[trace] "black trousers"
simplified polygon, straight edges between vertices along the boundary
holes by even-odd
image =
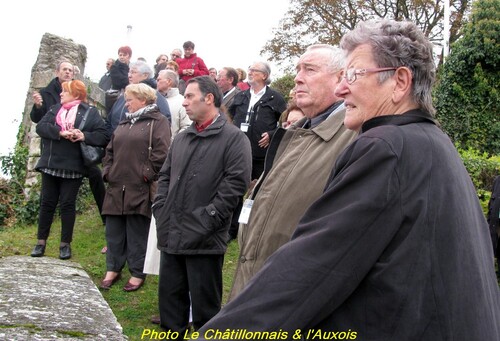
[[[98,208],[103,224],[105,224],[105,218],[102,214],[102,208],[105,195],[105,185],[102,176],[101,169],[96,165],[89,168],[88,169],[89,174],[88,175],[89,181],[89,185]]]
[[[148,239],[149,229],[151,219],[145,216],[136,214],[137,215],[110,215],[106,216],[106,240],[107,244],[106,261],[107,271],[121,272],[126,263],[132,276],[135,277],[145,279],[146,275],[143,271]]]
[[[161,327],[167,330],[178,332],[183,335],[188,326],[190,303],[192,306],[192,312],[193,326],[196,331],[220,311],[222,299],[222,272],[224,255],[174,255],[161,251],[159,286],[159,306]]]
[[[265,158],[253,158],[252,161],[252,165],[251,180],[257,179],[260,177],[264,170],[265,160]]]
[[[42,173],[41,195],[39,216],[37,238],[40,240],[47,240],[50,234],[50,230],[58,203],[60,207],[61,227],[61,242],[67,243],[71,244],[76,216],[76,198],[83,178],[73,179],[69,179],[53,176],[48,174]]]

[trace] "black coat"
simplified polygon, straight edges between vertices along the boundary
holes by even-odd
[[[56,116],[62,104],[57,104],[51,108],[36,126],[36,132],[41,137],[42,147],[42,152],[35,169],[45,168],[75,171],[82,174],[87,174],[87,168],[84,166],[80,148],[80,142],[73,142],[59,136],[60,128],[56,122]],[[103,120],[95,107],[91,107],[84,126],[82,130],[85,136],[85,142],[90,145],[106,147],[109,139]],[[81,103],[78,108],[74,126],[78,128],[89,105],[85,103]]]
[[[123,63],[118,60],[117,59],[111,67],[109,71],[110,77],[111,77],[112,89],[117,90],[121,90],[125,88],[129,83],[128,75],[129,69],[129,65]]]
[[[252,151],[252,157],[258,159],[264,159],[268,148],[263,148],[258,145],[258,141],[263,138],[261,135],[265,132],[269,133],[271,139],[277,127],[277,123],[282,113],[286,108],[286,103],[281,94],[266,85],[266,90],[264,94],[254,106],[253,111],[249,116],[249,123],[250,125],[246,134],[250,140]],[[246,122],[251,95],[250,93],[251,89],[237,93],[232,104],[228,109],[229,113],[233,120],[233,124],[241,129],[241,124]]]
[[[60,95],[62,91],[62,87],[58,77],[55,77],[46,87],[41,89],[39,92],[42,98],[42,104],[40,108],[37,108],[36,105],[33,105],[30,115],[31,120],[35,123],[38,123],[47,112],[53,105],[60,104]]]
[[[500,298],[487,224],[471,180],[452,142],[430,119],[430,115],[414,110],[401,115],[376,117],[364,123],[360,136],[340,155],[322,196],[310,206],[300,221],[291,240],[274,253],[241,293],[230,302],[210,321],[199,330],[201,336],[208,330],[284,331],[291,340],[298,329],[304,335],[316,336],[317,331],[335,333],[345,339],[368,340],[500,340]]]
[[[240,197],[245,193],[250,182],[251,160],[250,143],[243,133],[221,116],[203,132],[198,133],[193,124],[177,135],[173,141],[166,160],[159,174],[159,185],[153,209],[156,222],[159,249],[170,254],[224,254],[227,248],[228,232],[233,211]]]
[[[497,176],[494,181],[492,189],[491,197],[488,204],[488,211],[487,220],[489,224],[490,232],[492,240],[493,249],[497,258],[500,258],[500,244],[499,246],[500,220],[500,176]]]

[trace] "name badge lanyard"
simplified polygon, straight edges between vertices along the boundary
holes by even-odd
[[[253,113],[253,108],[248,108],[251,110],[247,111],[246,118],[244,123],[241,123],[241,130],[246,133],[248,132],[250,124],[250,120]]]

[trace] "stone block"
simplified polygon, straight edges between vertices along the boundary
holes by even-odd
[[[0,340],[127,340],[111,309],[91,279],[78,263],[48,257],[36,258],[24,256],[13,256],[0,259]]]

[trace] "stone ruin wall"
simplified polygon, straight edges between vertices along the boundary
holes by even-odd
[[[32,93],[39,90],[47,85],[55,76],[55,71],[58,63],[62,60],[67,60],[79,68],[80,72],[75,78],[81,80],[87,85],[89,102],[100,109],[101,114],[104,114],[104,94],[97,84],[84,77],[85,65],[87,58],[87,50],[85,46],[77,43],[70,39],[66,39],[49,33],[45,33],[41,40],[39,52],[37,59],[32,68],[30,82],[26,98],[21,125],[25,132],[24,136],[23,145],[29,146],[29,156],[27,166],[26,188],[28,189],[38,182],[38,173],[34,169],[40,155],[40,139],[35,130],[36,125],[30,120],[30,114],[33,104]]]

